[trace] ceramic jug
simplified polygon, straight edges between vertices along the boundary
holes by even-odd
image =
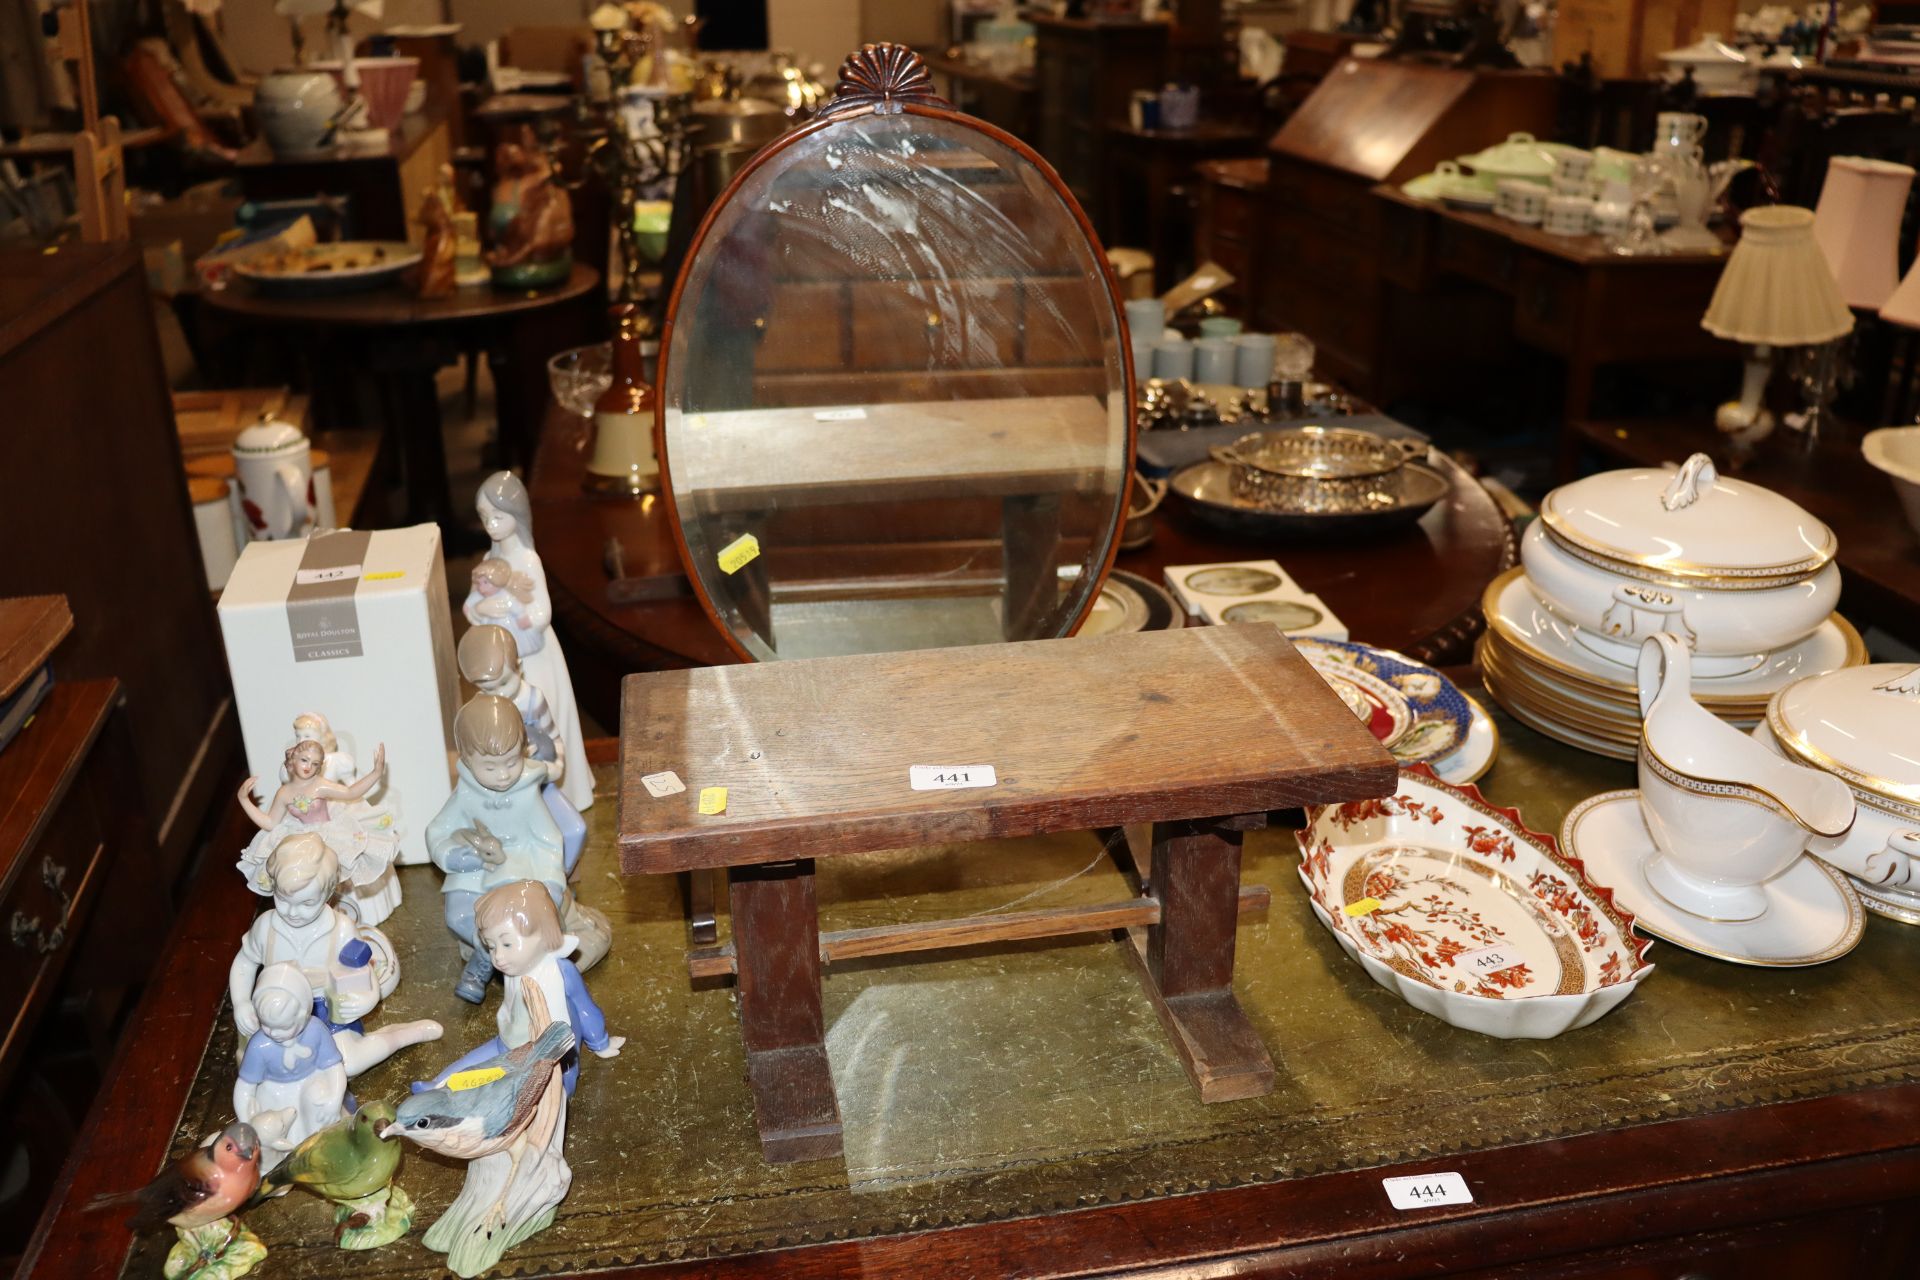
[[[262,77],[255,89],[255,112],[263,134],[277,158],[309,157],[323,151],[347,102],[333,76],[319,70],[278,70]]]
[[[1636,672],[1643,725],[1638,753],[1639,804],[1657,851],[1642,868],[1650,886],[1673,905],[1710,920],[1752,920],[1766,912],[1768,899],[1761,886],[1799,859],[1812,837],[1844,834],[1855,818],[1855,802],[1851,790],[1835,776],[1788,762],[1698,705],[1691,696],[1691,657],[1683,639],[1665,632],[1650,636],[1641,649]]]
[[[1708,126],[1707,118],[1697,114],[1677,112],[1667,112],[1657,114],[1654,148],[1654,154],[1685,153],[1703,144]]]
[[[316,504],[310,443],[295,425],[263,415],[261,420],[241,431],[231,448],[235,466],[233,497],[238,509],[237,527],[243,526],[249,541],[279,540],[304,536],[315,526]]]

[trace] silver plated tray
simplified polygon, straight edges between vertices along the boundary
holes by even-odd
[[[1169,499],[1196,519],[1224,531],[1254,539],[1282,539],[1334,535],[1372,538],[1413,524],[1449,492],[1447,478],[1423,464],[1411,461],[1404,466],[1404,481],[1399,496],[1382,495],[1381,503],[1363,512],[1311,513],[1267,509],[1234,494],[1228,465],[1210,460],[1187,466],[1172,477],[1168,491]]]

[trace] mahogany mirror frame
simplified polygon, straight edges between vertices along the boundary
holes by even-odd
[[[1125,443],[1123,470],[1105,536],[1105,552],[1092,583],[1060,636],[1073,636],[1089,617],[1113,568],[1132,489],[1137,439],[1136,388],[1123,300],[1110,261],[1086,213],[1053,167],[1024,141],[990,123],[959,111],[932,89],[931,73],[921,56],[903,44],[867,44],[849,55],[840,68],[835,94],[812,119],[761,148],[738,172],[708,209],[689,244],[669,300],[659,342],[653,442],[660,469],[660,490],[673,540],[698,603],[729,648],[743,663],[761,660],[740,639],[709,592],[690,547],[674,493],[666,435],[668,369],[683,291],[709,234],[741,189],[764,167],[775,162],[791,148],[821,132],[872,116],[910,115],[954,124],[985,136],[1031,164],[1076,223],[1097,265],[1114,315],[1125,401]]]

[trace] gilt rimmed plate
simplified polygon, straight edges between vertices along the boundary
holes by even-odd
[[[1436,670],[1394,652],[1352,642],[1303,637],[1295,639],[1296,647],[1403,766],[1436,761],[1466,744],[1472,724],[1474,710],[1457,688]],[[1394,702],[1399,720],[1390,737],[1380,703]]]
[[[1304,857],[1299,872],[1317,918],[1377,982],[1415,1007],[1457,1027],[1503,1038],[1547,1038],[1597,1020],[1624,1000],[1653,967],[1643,961],[1650,942],[1632,935],[1633,918],[1550,837],[1527,828],[1516,810],[1493,807],[1474,786],[1449,787],[1423,766],[1404,772],[1393,797],[1308,808],[1306,828],[1295,834]]]
[[[1808,854],[1760,886],[1767,898],[1767,909],[1755,920],[1734,922],[1712,921],[1670,904],[1646,879],[1643,868],[1656,849],[1641,812],[1637,790],[1621,790],[1591,796],[1568,813],[1560,830],[1563,847],[1615,882],[1622,905],[1631,908],[1639,931],[1691,951],[1733,963],[1764,967],[1805,967],[1838,959],[1857,947],[1864,933],[1866,910],[1849,877]]]
[[[1493,579],[1481,600],[1488,626],[1509,649],[1562,678],[1603,692],[1634,695],[1633,670],[1600,657],[1574,638],[1575,627],[1549,612],[1519,566]],[[1694,698],[1715,712],[1726,706],[1764,705],[1774,693],[1801,678],[1864,663],[1868,657],[1859,633],[1836,612],[1803,641],[1774,652],[1757,669],[1740,675],[1694,679]]]

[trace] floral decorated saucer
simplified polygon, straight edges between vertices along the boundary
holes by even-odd
[[[1438,671],[1398,654],[1358,643],[1299,637],[1294,642],[1300,652],[1403,766],[1434,762],[1466,745],[1473,723],[1473,708],[1461,692]]]
[[[1431,762],[1432,768],[1441,781],[1457,786],[1477,781],[1490,769],[1498,752],[1500,740],[1497,726],[1483,706],[1473,696],[1462,694],[1473,714],[1466,738],[1462,744],[1449,753]]]
[[[1422,766],[1403,772],[1397,794],[1388,798],[1309,808],[1307,827],[1296,835],[1304,856],[1300,872],[1316,916],[1375,980],[1416,1008],[1461,1028],[1503,1038],[1548,1038],[1595,1021],[1622,1001],[1653,968],[1643,961],[1651,942],[1633,936],[1631,917],[1547,836],[1527,829],[1515,810],[1495,808],[1473,786],[1450,787]]]

